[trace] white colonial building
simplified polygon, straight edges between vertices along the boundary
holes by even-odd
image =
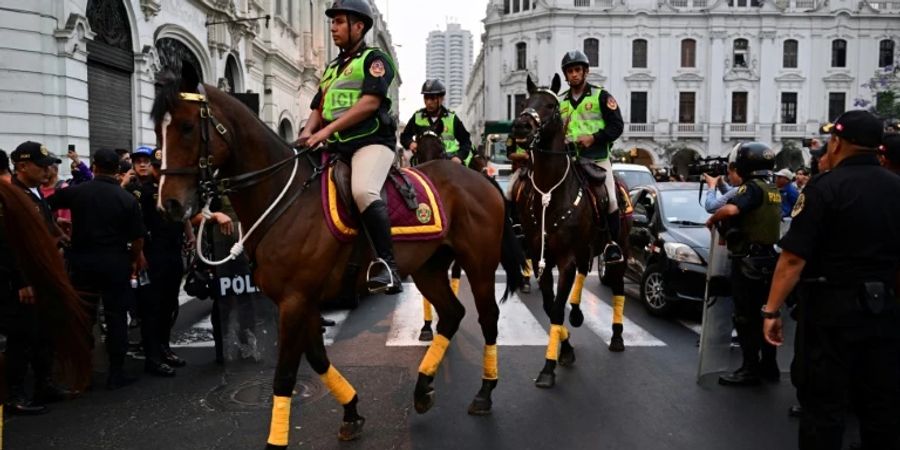
[[[193,73],[200,81],[229,90],[256,111],[263,121],[291,141],[305,122],[325,64],[336,55],[324,12],[331,0],[0,0],[0,99],[0,148],[10,151],[25,140],[39,140],[55,152],[65,154],[67,144],[74,144],[82,156],[103,147],[131,149],[140,145],[155,145],[156,138],[148,115],[154,98],[154,77],[172,53],[182,59],[185,73]],[[381,27],[376,36],[381,45],[392,51],[390,37]]]
[[[624,135],[615,145],[645,164],[680,165],[697,155],[722,155],[738,141],[751,139],[769,142],[780,150],[787,141],[815,135],[820,123],[852,107],[855,98],[872,99],[873,93],[860,85],[872,78],[878,68],[897,64],[900,37],[900,0],[577,0],[490,0],[487,10],[482,52],[477,58],[467,90],[464,109],[470,128],[478,132],[486,121],[507,121],[516,118],[526,93],[526,75],[538,78],[540,84],[548,85],[566,50],[583,49],[591,61],[589,82],[603,86],[617,98],[626,124]]]

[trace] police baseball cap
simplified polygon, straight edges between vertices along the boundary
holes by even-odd
[[[11,158],[14,163],[23,162],[32,162],[37,165],[43,167],[48,167],[54,164],[60,164],[62,161],[51,154],[45,146],[37,142],[27,141],[18,146],[12,153]]]
[[[883,135],[883,122],[867,111],[863,110],[852,110],[842,114],[832,123],[826,123],[820,129],[821,134],[832,134],[857,145],[864,147],[874,148],[878,147],[881,143]]]
[[[135,149],[131,154],[131,158],[133,159],[136,157],[145,157],[153,159],[153,149],[148,146],[140,146]]]
[[[93,161],[96,166],[103,171],[109,174],[114,174],[118,172],[119,168],[120,157],[114,150],[108,149],[100,149],[93,154]]]

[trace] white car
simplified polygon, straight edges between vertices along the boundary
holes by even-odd
[[[652,186],[656,184],[655,178],[649,168],[643,165],[619,163],[613,163],[612,168],[615,175],[625,183],[629,191],[638,186]]]

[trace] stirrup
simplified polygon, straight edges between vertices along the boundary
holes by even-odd
[[[619,245],[614,242],[609,242],[605,247],[603,251],[603,256],[605,264],[615,264],[620,263],[624,261],[624,256]],[[609,251],[613,251],[618,249],[618,256],[615,258],[607,259],[608,253]]]
[[[381,294],[395,287],[396,285],[393,271],[384,259],[380,258],[376,258],[375,260],[371,261],[367,269],[366,276],[366,287],[371,294]],[[369,286],[371,280],[372,268],[379,264],[383,265],[391,281],[384,286],[373,289]]]

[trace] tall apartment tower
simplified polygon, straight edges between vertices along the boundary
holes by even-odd
[[[472,65],[473,55],[472,34],[467,30],[463,30],[460,25],[451,23],[447,25],[446,31],[433,31],[429,33],[426,52],[426,78],[431,79],[436,78],[441,80],[447,88],[447,94],[445,98],[445,105],[452,110],[462,104]]]

